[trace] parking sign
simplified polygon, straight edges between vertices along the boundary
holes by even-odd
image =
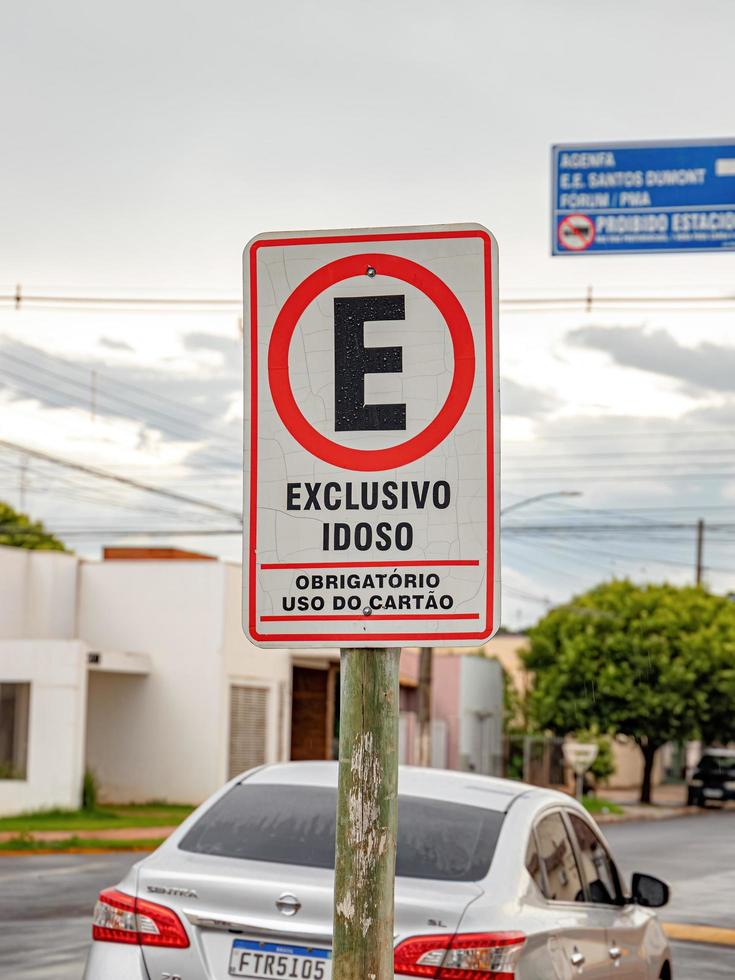
[[[497,627],[499,569],[497,535],[497,248],[489,232],[477,225],[262,234],[251,241],[244,252],[245,334],[245,457],[244,628],[258,645],[300,647],[391,646],[446,643],[475,647],[489,638]]]

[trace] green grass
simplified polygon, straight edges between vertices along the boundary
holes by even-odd
[[[622,807],[610,801],[597,797],[585,796],[583,799],[583,804],[587,811],[593,815],[607,813],[619,815],[625,813]]]
[[[188,805],[153,802],[148,804],[116,806],[101,806],[93,811],[59,809],[33,812],[17,816],[0,818],[0,831],[25,833],[34,831],[55,830],[92,830],[171,826],[177,825],[191,813],[193,808]]]
[[[50,841],[36,840],[25,835],[21,835],[5,841],[0,842],[0,852],[16,852],[21,851],[31,853],[35,852],[58,851],[63,852],[71,849],[78,850],[154,850],[163,842],[163,838],[154,838],[137,840],[109,839],[86,839],[75,835],[59,840]]]

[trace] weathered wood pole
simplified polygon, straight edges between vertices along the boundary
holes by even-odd
[[[399,649],[342,649],[341,654],[341,691],[339,747],[339,782],[337,811],[333,943],[333,980],[393,980],[394,892],[397,818],[398,719],[399,713]]]

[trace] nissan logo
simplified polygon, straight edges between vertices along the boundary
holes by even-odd
[[[276,907],[280,913],[286,916],[293,916],[300,910],[301,904],[297,898],[291,893],[284,893],[279,896],[275,903]]]

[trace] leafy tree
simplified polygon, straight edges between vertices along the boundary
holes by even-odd
[[[65,545],[51,533],[47,531],[41,522],[34,522],[26,515],[15,510],[7,504],[0,500],[0,545],[36,550],[43,550],[66,551]]]
[[[640,801],[650,803],[652,771],[657,750],[666,742],[701,737],[712,740],[735,737],[735,602],[708,593],[701,588],[660,585],[637,586],[628,580],[604,583],[549,613],[529,632],[530,648],[524,657],[527,667],[536,673],[529,708],[538,726],[564,733],[597,727],[601,732],[625,734],[634,739],[643,754],[644,767]]]
[[[524,717],[524,708],[523,699],[514,682],[509,672],[500,664],[503,689],[503,733],[507,736],[525,732]]]

